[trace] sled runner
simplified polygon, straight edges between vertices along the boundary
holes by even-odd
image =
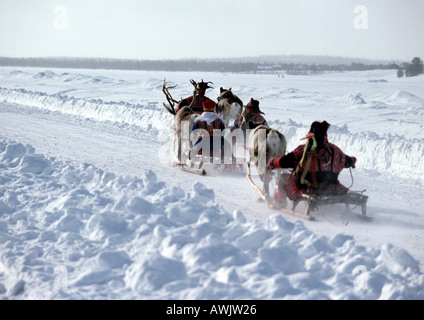
[[[177,167],[186,172],[202,175],[206,175],[206,171],[205,170],[201,168],[197,168],[191,167],[190,166],[186,164],[182,164],[180,163],[174,162],[174,167]]]
[[[244,170],[244,165],[234,164],[204,164],[203,166],[206,170],[208,175],[215,176],[227,175],[234,176],[238,176],[245,173]]]
[[[176,161],[173,164],[174,167],[178,167],[182,170],[191,173],[202,175],[209,175],[213,176],[226,175],[237,175],[244,174],[244,164],[213,164],[212,159],[210,163],[201,163],[194,165],[189,159],[188,163],[180,163]]]
[[[258,193],[261,199],[272,209],[277,210],[285,214],[288,214],[302,219],[312,221],[316,219],[310,214],[322,206],[334,204],[345,204],[346,208],[350,211],[350,206],[360,206],[362,214],[351,213],[366,221],[372,222],[374,219],[366,215],[366,203],[369,197],[360,192],[354,192],[350,191],[346,194],[334,196],[310,196],[305,194],[300,198],[292,202],[291,209],[285,208],[281,208],[277,205],[275,205],[273,199],[269,194],[265,194],[254,182],[251,177],[250,165],[248,162],[247,167],[247,179],[252,186]],[[295,210],[300,202],[306,202],[306,210],[302,213]]]

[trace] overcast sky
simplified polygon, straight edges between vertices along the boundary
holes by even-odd
[[[99,57],[148,59],[240,57],[263,55],[289,55],[293,54],[324,55],[374,59],[410,61],[415,55],[424,58],[424,0],[200,0],[0,0],[0,56],[25,57],[65,56],[76,57]]]

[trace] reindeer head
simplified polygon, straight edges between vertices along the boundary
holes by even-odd
[[[207,89],[212,88],[214,87],[208,85],[213,83],[209,81],[208,82],[204,82],[202,78],[201,82],[196,83],[194,80],[190,80],[190,81],[196,89],[198,93],[203,94],[204,94]]]
[[[227,91],[231,91],[232,89],[233,88],[225,89],[222,87],[220,87],[220,93],[226,92]]]
[[[229,88],[231,89],[225,89],[221,87],[220,88],[220,94],[218,98],[218,101],[222,99],[229,99],[233,97],[234,97],[234,95],[231,90],[233,89]]]

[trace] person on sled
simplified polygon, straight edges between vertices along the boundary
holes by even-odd
[[[286,155],[278,158],[271,158],[268,163],[269,170],[273,170],[279,168],[294,168],[287,179],[280,179],[278,186],[278,190],[274,195],[274,201],[281,206],[285,206],[287,202],[286,196],[293,201],[299,199],[304,194],[312,196],[331,195],[341,195],[347,193],[349,190],[338,181],[338,174],[345,168],[355,168],[357,159],[343,153],[340,148],[328,141],[327,132],[330,124],[325,121],[321,122],[314,121],[311,126],[310,130],[305,138],[307,143],[299,146]]]
[[[260,125],[268,126],[266,119],[261,115],[265,114],[260,110],[259,105],[259,101],[252,98],[246,106],[245,110],[238,120],[235,121],[234,126],[232,130],[239,128],[244,132],[248,129],[253,129]]]
[[[223,159],[224,153],[224,138],[222,134],[221,136],[221,131],[225,129],[225,123],[224,119],[215,112],[216,103],[211,100],[207,100],[203,102],[203,113],[194,121],[192,129],[193,133],[197,129],[202,129],[206,130],[208,134],[209,144],[209,148],[210,152],[209,155],[212,159],[216,153],[217,155],[216,149],[214,153],[214,136],[216,135],[216,131],[213,130],[219,130],[221,153],[221,159]],[[194,145],[191,154],[204,155],[208,156],[203,151],[204,147],[204,143],[201,143],[204,137],[201,135]]]
[[[196,92],[196,99],[194,104],[192,108],[193,112],[200,114],[203,112],[203,103],[207,101],[211,101],[215,103],[214,101],[207,97],[205,95],[207,89],[211,88],[213,88],[208,85],[212,82],[203,82],[203,79],[201,82],[197,83]],[[180,102],[177,107],[177,112],[182,108],[185,106],[189,106],[191,103],[194,97],[190,96],[180,101]]]

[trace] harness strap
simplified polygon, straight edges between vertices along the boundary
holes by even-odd
[[[309,171],[312,158],[315,153],[315,151],[317,147],[317,144],[314,133],[309,133],[307,137],[304,139],[312,139],[312,145],[310,149],[309,148],[309,142],[305,144],[305,145],[302,157],[300,161],[296,167],[295,173],[296,175],[297,176],[301,166],[305,166],[300,179],[301,184],[304,184],[311,187],[312,183],[305,179],[306,176]],[[306,162],[304,165],[305,159],[306,156]],[[314,177],[313,178],[313,180],[317,180]],[[315,182],[316,185],[316,181],[312,181]]]

